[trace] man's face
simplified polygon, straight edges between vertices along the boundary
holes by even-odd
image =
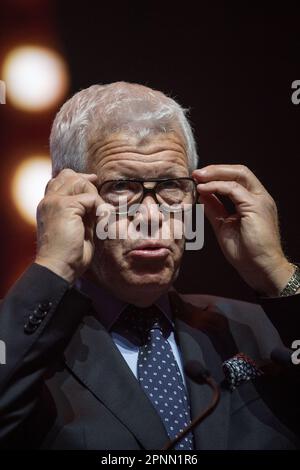
[[[183,224],[178,220],[172,223],[168,240],[163,234],[164,224],[170,225],[170,219],[159,210],[151,194],[147,194],[142,202],[143,208],[143,221],[150,225],[151,219],[155,218],[157,233],[151,235],[143,233],[143,237],[138,239],[112,239],[100,240],[95,236],[94,270],[101,284],[125,300],[135,301],[137,295],[159,295],[168,289],[176,278],[184,248],[184,239],[174,239],[174,224]],[[185,148],[179,136],[174,133],[162,134],[150,137],[146,144],[137,145],[136,139],[119,133],[111,136],[100,143],[95,140],[89,147],[89,169],[98,175],[98,182],[99,186],[105,181],[131,178],[150,179],[185,177],[189,175]],[[163,248],[139,250],[140,246],[150,241],[161,244]],[[115,222],[120,230],[122,224],[128,226],[131,218],[126,216]]]

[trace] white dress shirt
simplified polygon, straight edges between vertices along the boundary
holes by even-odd
[[[109,331],[116,346],[134,375],[137,379],[137,367],[139,347],[128,339],[116,332],[112,331],[112,327],[128,304],[113,296],[101,287],[87,279],[81,278],[76,283],[76,288],[91,299],[94,308],[102,325]],[[171,324],[170,332],[167,338],[172,350],[185,384],[180,350],[174,335],[174,324],[172,320],[172,313],[168,295],[164,293],[155,303]]]

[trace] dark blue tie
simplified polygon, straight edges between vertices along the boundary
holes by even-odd
[[[170,324],[166,318],[156,306],[152,306],[144,309],[130,305],[123,313],[122,323],[126,326],[127,331],[131,331],[139,343],[140,347],[139,349],[137,373],[141,386],[160,416],[170,439],[175,438],[190,422],[190,410],[186,391],[182,376],[170,345],[166,338],[170,332]],[[193,450],[193,436],[190,432],[186,437],[181,440],[175,447],[175,449],[182,450]]]

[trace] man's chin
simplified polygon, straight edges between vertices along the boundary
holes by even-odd
[[[142,289],[146,291],[149,290],[153,291],[156,290],[160,290],[165,287],[170,285],[172,282],[172,273],[152,272],[147,272],[145,269],[144,272],[132,273],[130,277],[128,277],[127,282],[130,286],[135,286],[135,288]]]

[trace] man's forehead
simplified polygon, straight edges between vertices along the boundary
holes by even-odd
[[[161,165],[165,162],[166,164],[177,161],[180,166],[187,166],[187,158],[185,146],[182,138],[176,132],[164,133],[148,136],[142,140],[134,136],[118,133],[113,134],[101,141],[94,140],[90,145],[88,153],[89,166],[94,167],[109,167],[118,165],[125,169],[130,169],[137,164],[150,163],[154,165],[157,163]]]
[[[127,134],[123,132],[118,132],[112,133],[106,137],[101,139],[96,134],[90,139],[90,143],[87,150],[90,155],[99,151],[103,153],[112,150],[121,149],[126,147],[139,150],[141,152],[149,153],[157,151],[161,147],[169,147],[174,149],[179,148],[184,152],[186,151],[183,137],[182,137],[179,132],[160,133],[152,133],[143,137],[132,134]]]

